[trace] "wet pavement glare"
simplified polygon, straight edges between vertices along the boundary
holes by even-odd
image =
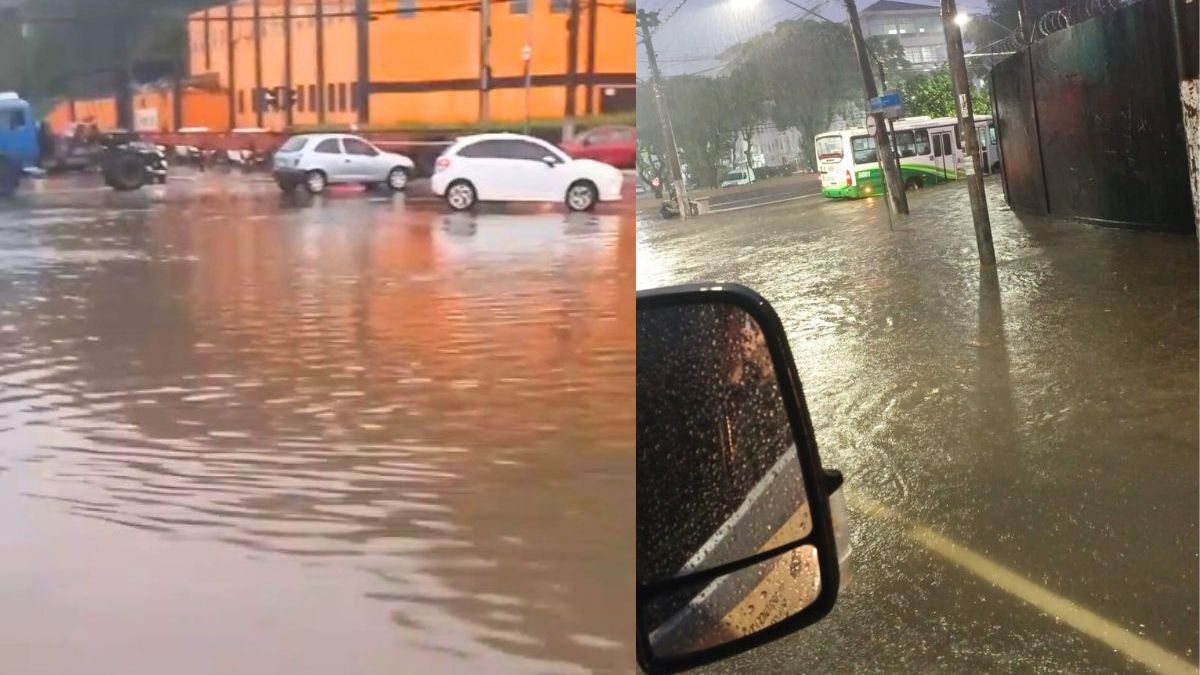
[[[634,236],[631,212],[569,217],[558,209],[454,217],[391,197],[331,194],[316,200],[281,197],[271,187],[216,177],[128,194],[70,189],[25,193],[0,208],[0,608],[0,671],[27,673],[340,673],[577,672],[627,670],[633,659],[630,623],[633,587],[633,348]]]
[[[701,280],[742,281],[766,296],[784,321],[803,384],[825,466],[843,470],[851,498],[855,577],[826,621],[766,647],[710,668],[712,672],[1154,672],[1153,668],[1093,639],[918,546],[892,523],[865,516],[861,497],[882,504],[1191,663],[1197,662],[1198,434],[1197,244],[1194,237],[1139,232],[1017,215],[1004,208],[1000,184],[993,180],[987,184],[999,267],[993,275],[980,272],[965,189],[952,184],[912,196],[912,217],[889,224],[878,200],[839,202],[822,199],[709,217],[684,223],[647,219],[638,223],[638,289]]]

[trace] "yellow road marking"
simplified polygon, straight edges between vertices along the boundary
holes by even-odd
[[[1164,675],[1195,675],[1198,671],[1197,663],[1190,663],[1156,644],[1129,631],[1068,599],[1024,578],[1012,570],[941,535],[927,527],[908,520],[888,507],[858,493],[848,492],[846,496],[855,509],[871,517],[898,521],[906,527],[908,537],[930,551],[954,563],[979,578],[1035,607],[1049,616],[1054,617],[1078,631],[1102,642],[1155,672]]]

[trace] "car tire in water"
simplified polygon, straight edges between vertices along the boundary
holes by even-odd
[[[119,191],[130,191],[139,189],[144,185],[146,177],[146,170],[144,160],[134,152],[118,151],[105,157],[102,168],[105,182],[109,187]]]
[[[311,194],[318,194],[323,193],[327,185],[327,179],[324,173],[319,170],[310,170],[305,176],[304,185],[306,190]]]
[[[598,201],[598,191],[595,185],[589,181],[585,181],[581,180],[574,183],[568,188],[565,199],[566,205],[570,211],[579,212],[590,211],[594,209]]]
[[[905,191],[910,192],[922,189],[923,187],[923,181],[920,177],[913,176],[905,180]]]
[[[455,211],[465,211],[474,207],[477,202],[477,193],[473,185],[469,182],[465,180],[457,180],[448,185],[445,195],[445,199],[449,207]]]
[[[19,182],[20,176],[20,172],[17,166],[11,161],[5,158],[0,158],[0,197],[10,197],[16,192]]]
[[[408,184],[409,176],[408,170],[403,167],[395,167],[388,173],[387,184],[388,188],[394,192],[402,192],[406,190]]]

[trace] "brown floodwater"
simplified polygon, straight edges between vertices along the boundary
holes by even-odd
[[[0,209],[0,651],[7,671],[27,673],[308,673],[575,672],[629,670],[633,662],[634,390],[634,227],[632,214],[577,217],[545,212],[452,217],[358,194],[297,203],[254,189],[210,191],[175,186],[129,196],[90,192],[26,196]]]

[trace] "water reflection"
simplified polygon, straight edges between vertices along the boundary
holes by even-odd
[[[0,234],[6,264],[0,270],[0,384],[0,480],[77,514],[175,537],[233,544],[289,566],[301,561],[357,577],[355,599],[366,613],[382,606],[396,627],[390,661],[373,662],[367,671],[394,672],[405,663],[454,672],[467,659],[515,670],[625,669],[633,660],[628,631],[632,589],[633,503],[633,260],[632,219],[614,216],[449,216],[405,210],[402,201],[330,200],[295,208],[276,199],[189,202],[186,214],[172,203],[94,213],[67,207],[7,215]],[[356,638],[340,634],[325,650],[353,652]],[[77,555],[104,555],[81,541]]]

